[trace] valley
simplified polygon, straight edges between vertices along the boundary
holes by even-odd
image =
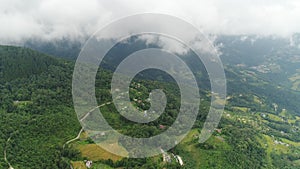
[[[92,161],[92,169],[105,168],[109,169],[114,168],[154,168],[226,168],[230,169],[235,168],[300,168],[300,117],[299,110],[300,94],[298,90],[299,75],[297,60],[293,56],[295,52],[289,48],[271,50],[272,56],[276,53],[278,57],[267,57],[256,59],[248,59],[250,49],[236,49],[239,53],[230,50],[232,46],[225,45],[222,56],[225,66],[228,90],[225,110],[218,127],[212,132],[212,137],[204,143],[198,143],[198,137],[209,109],[211,96],[207,78],[201,67],[195,68],[197,80],[201,82],[201,102],[199,114],[193,127],[185,139],[175,147],[166,152],[165,159],[162,154],[149,158],[138,159],[122,158],[111,153],[98,146],[92,137],[109,137],[108,132],[88,137],[86,131],[81,128],[80,121],[88,117],[96,108],[100,109],[107,122],[116,130],[125,135],[136,137],[149,137],[164,132],[176,119],[180,105],[179,89],[173,79],[160,72],[156,72],[157,78],[151,77],[149,72],[143,72],[132,81],[129,92],[131,104],[140,110],[147,110],[150,105],[148,97],[151,90],[156,89],[163,89],[168,99],[167,107],[161,117],[147,124],[133,123],[119,114],[112,102],[110,90],[110,81],[112,74],[111,69],[99,69],[96,78],[96,92],[98,106],[78,119],[73,107],[71,86],[74,61],[47,55],[27,48],[8,46],[0,46],[0,77],[1,81],[0,112],[0,145],[0,158],[0,168],[28,169],[41,168],[59,169],[72,167],[85,169],[85,161]],[[124,154],[128,153],[121,138],[114,138],[106,145],[112,149],[122,149]],[[260,56],[265,52],[270,52],[266,46],[263,52],[255,53]],[[185,58],[189,64],[193,64],[193,58]],[[287,57],[286,62],[281,62],[283,58],[282,53]],[[134,149],[134,145],[130,145],[136,153],[140,152]],[[183,165],[178,161],[178,155],[182,161]],[[233,58],[244,58],[239,61]],[[240,46],[246,45],[240,42]],[[125,51],[131,51],[128,47]],[[287,66],[292,62],[293,66]]]

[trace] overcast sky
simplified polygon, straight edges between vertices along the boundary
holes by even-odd
[[[31,38],[52,39],[65,37],[78,38],[90,35],[104,25],[118,18],[134,14],[146,12],[155,12],[173,15],[186,20],[193,24],[206,33],[217,34],[254,34],[288,36],[296,32],[300,32],[300,0],[270,0],[266,1],[260,0],[42,0],[0,0],[0,42],[18,42],[25,39]]]

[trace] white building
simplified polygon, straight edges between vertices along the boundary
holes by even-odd
[[[90,160],[86,161],[86,166],[87,168],[91,168],[92,166],[92,161],[88,161]]]

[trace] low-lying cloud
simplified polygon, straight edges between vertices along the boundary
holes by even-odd
[[[300,31],[300,1],[296,0],[268,0],[264,1],[254,0],[246,0],[242,1],[234,0],[213,0],[209,1],[205,0],[191,0],[187,1],[181,0],[163,0],[165,1],[153,0],[136,1],[130,0],[64,0],[49,0],[45,1],[29,0],[24,1],[20,0],[0,0],[0,43],[17,43],[31,38],[47,40],[66,38],[74,39],[85,38],[112,21],[122,17],[139,13],[149,12],[169,14],[184,19],[193,24],[205,33],[212,34],[249,34],[270,35],[287,36]]]

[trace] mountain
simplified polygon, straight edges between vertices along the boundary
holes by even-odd
[[[1,117],[0,133],[1,155],[0,168],[9,168],[7,160],[15,169],[54,168],[84,167],[84,160],[93,160],[93,168],[299,168],[300,150],[300,135],[299,92],[289,84],[299,79],[295,78],[284,83],[271,78],[274,73],[276,77],[285,72],[293,76],[298,70],[285,70],[291,62],[297,64],[296,59],[281,63],[286,55],[292,59],[297,45],[292,46],[284,45],[287,41],[275,40],[271,38],[263,39],[252,47],[252,37],[243,38],[239,37],[220,37],[219,43],[223,43],[222,54],[227,79],[228,95],[224,114],[218,128],[213,133],[212,137],[204,143],[198,143],[198,136],[206,117],[210,103],[211,96],[208,85],[199,91],[202,97],[199,114],[193,128],[183,141],[165,154],[171,161],[163,161],[162,155],[141,159],[133,159],[123,158],[112,154],[95,145],[95,141],[86,136],[85,130],[81,133],[81,127],[76,116],[73,106],[71,88],[72,74],[74,66],[73,61],[51,56],[26,48],[7,46],[0,46],[1,80],[0,113]],[[135,137],[150,137],[163,132],[173,123],[177,116],[180,106],[180,100],[179,89],[173,79],[161,72],[144,72],[135,77],[130,87],[130,98],[133,105],[141,110],[149,109],[150,104],[147,98],[151,90],[159,88],[164,90],[168,99],[166,110],[159,118],[148,124],[133,123],[119,114],[115,107],[111,102],[110,84],[113,68],[119,62],[114,62],[113,57],[109,57],[104,63],[104,69],[99,69],[96,78],[96,93],[98,104],[102,106],[101,111],[108,122],[113,128],[124,134]],[[194,59],[191,55],[184,61],[195,67],[193,71],[198,76],[197,81],[208,81],[202,68],[194,64]],[[115,47],[108,55],[118,58],[122,54],[133,50],[121,44]],[[276,68],[263,69],[265,64],[271,61],[275,64],[280,64],[280,72]],[[115,146],[126,147],[121,138],[111,145]],[[272,58],[270,52],[276,53],[279,57]],[[184,165],[180,165],[178,157],[182,160]],[[80,139],[73,139],[80,133]],[[3,159],[6,153],[7,162]],[[134,149],[134,145],[125,145],[130,146]],[[140,150],[135,150],[137,154]]]
[[[219,36],[215,43],[221,48],[222,55],[220,56],[224,64],[227,64],[232,66],[235,65],[245,70],[259,74],[263,78],[272,82],[276,84],[281,85],[292,88],[293,90],[298,88],[295,84],[290,78],[297,75],[300,64],[299,60],[300,44],[300,38],[299,34],[295,34],[289,38],[285,38],[273,36],[244,35],[242,36]]]
[[[58,59],[51,57],[45,55],[29,49],[18,47],[5,46],[1,46],[0,50],[1,54],[1,60],[0,64],[1,74],[0,76],[1,82],[15,80],[13,79],[22,78],[28,78],[33,75],[37,75],[48,70],[48,68],[52,65],[56,65],[60,64],[58,60]]]
[[[50,41],[35,39],[30,39],[25,42],[23,46],[45,53],[46,53],[49,55],[50,55],[61,57],[70,60],[75,60],[77,57],[81,49],[82,45],[85,40],[84,39],[79,41],[66,39],[67,38],[62,38],[64,39],[59,39]]]
[[[236,66],[240,67],[251,72],[255,72],[265,79],[279,85],[283,85],[292,89],[293,90],[298,90],[298,86],[299,82],[298,77],[300,62],[300,34],[294,34],[288,38],[273,36],[245,35],[220,35],[215,39],[214,44],[219,47],[221,55],[220,57],[224,65]],[[38,51],[70,60],[76,60],[83,45],[86,40],[80,40],[80,41],[64,39],[51,41],[45,41],[34,39],[26,40],[25,46]],[[140,41],[136,41],[137,37],[132,37],[130,42],[135,44],[133,49],[130,45],[122,44],[118,44],[118,47],[112,52],[110,57],[115,56],[126,56],[126,53],[129,53],[136,48],[141,48],[145,47],[147,42]],[[109,69],[114,68],[116,63],[110,62],[114,59],[108,58],[107,63],[112,65],[103,65],[104,67]],[[191,60],[191,64],[198,63]],[[199,67],[199,65],[195,65],[192,67]],[[155,48],[155,45],[151,46]]]

